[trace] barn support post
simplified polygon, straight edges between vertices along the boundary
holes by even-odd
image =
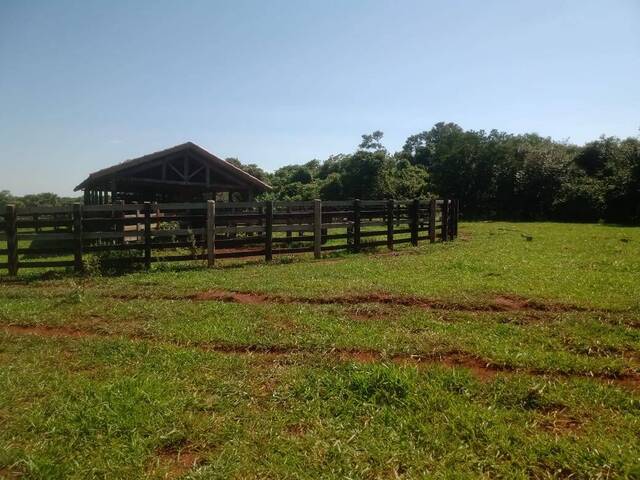
[[[411,219],[411,243],[414,247],[418,245],[418,238],[419,216],[419,199],[414,199],[412,202],[410,211]]]
[[[449,200],[444,198],[442,205],[442,213],[441,240],[444,242],[448,241],[449,207]]]
[[[264,230],[265,236],[265,261],[271,261],[273,257],[273,200],[269,200],[265,202],[265,226]]]
[[[435,198],[432,198],[430,202],[429,225],[429,235],[430,243],[436,243],[436,224],[437,206],[437,202]]]
[[[16,217],[16,209],[15,205],[11,204],[6,206],[5,217],[6,240],[7,242],[8,271],[10,276],[16,276],[18,273],[18,255],[17,251],[18,247]]]
[[[322,203],[320,199],[316,199],[314,202],[314,225],[313,223],[314,231],[314,258],[318,259],[321,258],[322,232]]]
[[[354,225],[353,230],[353,248],[354,252],[359,252],[361,243],[361,203],[360,199],[355,199],[353,203],[353,219]]]
[[[151,265],[151,239],[152,241],[151,232],[151,217],[152,207],[150,202],[146,201],[144,204],[144,263],[145,269],[149,270]]]
[[[215,264],[215,200],[208,200],[207,205],[207,263],[208,267],[213,267]]]
[[[395,203],[393,199],[389,199],[387,202],[387,214],[386,218],[387,228],[387,247],[389,250],[393,250],[394,244],[393,239],[394,241],[394,213]]]
[[[77,274],[83,271],[83,262],[82,258],[83,254],[83,243],[82,239],[83,233],[83,227],[82,216],[83,212],[81,203],[74,203],[73,208],[73,224],[74,246],[74,270]]]

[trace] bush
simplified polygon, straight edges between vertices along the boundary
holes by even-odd
[[[136,250],[126,250],[122,251],[109,251],[101,252],[89,255],[84,258],[84,268],[86,273],[90,275],[116,275],[144,270],[144,263],[140,257],[140,252]]]

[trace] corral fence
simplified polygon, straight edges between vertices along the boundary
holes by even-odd
[[[377,200],[327,201],[208,202],[198,203],[163,203],[88,205],[75,204],[61,207],[24,207],[7,206],[0,229],[0,269],[8,269],[9,275],[17,275],[19,268],[72,267],[76,272],[84,269],[83,256],[105,252],[134,251],[138,253],[107,259],[115,264],[138,262],[148,269],[152,262],[204,260],[211,267],[217,259],[263,256],[268,262],[276,255],[312,252],[317,259],[323,252],[343,250],[357,252],[367,248],[385,246],[392,250],[396,244],[409,243],[415,246],[421,241],[435,242],[453,240],[458,234],[458,201],[446,199],[416,200],[411,201]]]

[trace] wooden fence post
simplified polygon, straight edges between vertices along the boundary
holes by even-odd
[[[429,233],[430,243],[435,243],[436,239],[436,224],[437,206],[437,202],[435,198],[432,198],[430,202],[429,225]]]
[[[453,237],[456,238],[458,237],[458,233],[459,211],[459,200],[457,199],[455,200],[454,201],[454,205],[453,226]]]
[[[265,261],[271,261],[273,256],[273,200],[269,200],[265,202]]]
[[[152,210],[151,203],[147,201],[148,202],[144,202],[144,261],[145,269],[150,269],[151,261],[151,212]]]
[[[387,202],[387,218],[386,216],[387,224],[387,246],[389,250],[393,250],[394,246],[394,211],[395,203],[393,199],[389,199]]]
[[[6,231],[8,255],[8,271],[10,276],[16,276],[18,273],[18,255],[17,251],[18,247],[16,217],[16,209],[15,205],[7,205],[5,215]]]
[[[442,236],[441,240],[444,242],[448,241],[449,207],[449,199],[444,199],[442,205],[442,219],[441,236]]]
[[[208,200],[207,205],[207,263],[209,267],[213,267],[215,264],[215,200]]]
[[[356,253],[360,251],[361,237],[361,203],[359,199],[355,199],[353,203],[354,231],[353,245],[353,249]]]
[[[313,223],[314,231],[314,258],[318,259],[321,258],[322,232],[322,202],[319,198],[314,201],[314,225]]]
[[[74,268],[75,272],[79,273],[83,271],[83,262],[82,258],[83,254],[83,223],[82,219],[83,211],[81,203],[74,203],[73,208],[73,223],[74,245]]]
[[[289,230],[286,233],[286,242],[289,249],[292,245],[292,240],[293,242],[292,236],[292,232],[293,231]],[[287,206],[286,210],[287,214],[287,219],[286,223],[288,227],[292,224],[291,217],[291,206]]]
[[[411,242],[413,246],[418,246],[418,238],[419,216],[419,199],[414,199],[412,203],[411,210]]]

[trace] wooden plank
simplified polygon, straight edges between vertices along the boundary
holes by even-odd
[[[82,259],[83,253],[83,246],[82,235],[83,231],[82,214],[82,205],[79,203],[75,203],[73,207],[73,233],[75,238],[74,241],[74,270],[79,273],[79,272],[83,271],[83,263]]]
[[[222,210],[233,208],[258,208],[263,205],[261,202],[257,202],[253,201],[254,202],[217,202],[216,207],[217,211]]]
[[[64,261],[52,261],[30,262],[20,262],[20,268],[41,268],[62,267],[74,267],[74,260],[66,260]]]
[[[323,246],[321,250],[325,251],[345,250],[350,248],[350,244],[343,244],[339,245],[331,245]]]
[[[234,258],[257,257],[262,257],[265,253],[264,249],[260,250],[239,251],[229,252],[222,252],[217,254],[217,258]]]
[[[324,207],[351,207],[354,203],[350,201],[324,201],[323,204]]]
[[[286,254],[305,253],[309,253],[314,251],[314,247],[294,247],[290,248],[286,248],[278,249],[274,250],[273,254]]]
[[[156,204],[161,211],[164,210],[168,211],[173,210],[207,210],[207,203],[203,202],[197,202],[192,203],[162,203]]]
[[[73,233],[56,233],[54,232],[50,233],[44,232],[39,233],[17,233],[17,241],[26,240],[36,240],[40,241],[55,240],[72,240],[75,238]]]
[[[212,268],[215,264],[215,221],[216,223],[215,214],[215,201],[210,199],[207,203],[207,229],[206,227],[207,235],[207,265]]]
[[[305,207],[311,210],[314,205],[314,201],[275,201],[273,206],[277,209],[278,208]]]
[[[273,201],[266,201],[265,204],[265,258],[266,261],[271,261],[273,257]]]
[[[69,228],[73,226],[73,219],[65,220],[44,220],[40,219],[36,220],[23,220],[17,219],[16,226],[18,229],[23,228],[34,228],[37,234],[42,228],[57,227],[69,227]]]
[[[314,202],[314,221],[313,225],[314,229],[314,258],[318,259],[321,258],[322,234],[322,230],[323,226],[322,221],[322,201],[317,198]]]
[[[380,230],[378,231],[365,231],[360,233],[360,237],[363,238],[367,237],[380,236],[386,236],[387,230]]]

